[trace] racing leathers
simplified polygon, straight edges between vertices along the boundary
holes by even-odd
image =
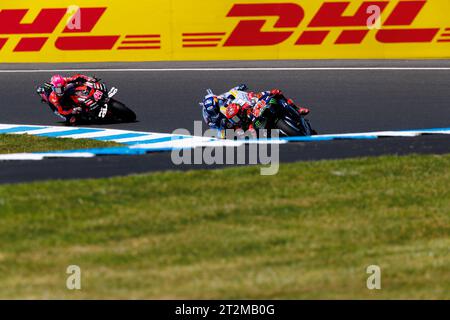
[[[56,113],[68,121],[73,121],[71,120],[76,118],[72,116],[81,112],[82,111],[80,107],[74,107],[65,104],[67,98],[70,93],[66,94],[70,90],[66,90],[72,87],[76,84],[82,84],[86,82],[90,82],[94,83],[98,81],[97,80],[88,76],[80,74],[77,74],[71,77],[65,77],[64,79],[66,83],[64,93],[63,95],[57,95],[53,90],[48,98],[49,103],[54,107]]]

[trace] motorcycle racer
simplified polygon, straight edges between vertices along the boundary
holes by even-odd
[[[42,103],[46,103],[50,108],[54,114],[64,119],[67,125],[95,123],[101,124],[106,123],[126,123],[136,121],[136,115],[134,111],[121,102],[114,98],[118,91],[116,87],[109,88],[97,78],[78,74],[71,77],[65,78],[59,75],[52,76],[51,83],[46,82],[36,87],[36,92],[40,98]]]
[[[75,84],[82,84],[86,82],[92,82],[101,89],[102,84],[97,83],[97,79],[81,74],[77,74],[71,77],[64,77],[60,75],[56,75],[52,76],[50,84],[51,84],[52,90],[48,98],[48,102],[54,107],[56,113],[65,119],[72,124],[76,122],[76,115],[82,111],[80,107],[73,107],[69,104],[66,104],[66,93],[70,93],[70,89],[74,87]]]
[[[217,130],[226,129],[230,129],[234,126],[229,122],[224,114],[220,112],[220,108],[226,107],[225,103],[225,99],[223,97],[215,95],[211,93],[206,96],[201,104],[203,108],[202,113],[203,111],[203,118],[206,124],[212,129],[219,129]]]

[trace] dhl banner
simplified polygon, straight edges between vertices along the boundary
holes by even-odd
[[[304,59],[341,58],[345,59],[364,58],[450,58],[450,0],[383,0],[377,1],[351,0],[199,0],[195,1],[177,0],[69,0],[52,1],[30,0],[0,0],[0,62],[74,62],[129,61],[208,60]]]

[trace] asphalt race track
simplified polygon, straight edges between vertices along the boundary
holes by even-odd
[[[111,125],[105,127],[122,129],[169,133],[181,127],[193,131],[193,122],[201,119],[201,111],[198,105],[207,87],[220,94],[236,84],[245,83],[253,90],[262,90],[277,87],[301,105],[309,106],[312,111],[310,119],[315,129],[320,133],[340,133],[450,127],[450,60],[434,61],[350,61],[316,61],[226,62],[155,63],[58,65],[48,64],[33,65],[19,64],[0,65],[0,123],[23,124],[56,125],[60,122],[44,104],[40,104],[34,88],[59,70],[65,75],[71,75],[77,71],[98,77],[108,84],[120,88],[117,98],[136,111],[139,121],[135,123]],[[170,152],[141,156],[123,156],[86,159],[56,159],[40,161],[0,162],[0,183],[31,181],[45,179],[102,177],[171,169],[187,170],[206,166],[174,166],[170,160]],[[450,135],[409,138],[387,138],[370,141],[337,141],[306,143],[292,143],[281,147],[281,161],[312,160],[388,154],[429,153],[450,153]]]

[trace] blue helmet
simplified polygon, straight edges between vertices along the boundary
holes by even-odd
[[[219,110],[219,101],[217,97],[215,96],[207,96],[203,101],[203,105],[205,109],[208,113],[217,113]]]
[[[219,113],[220,111],[221,99],[213,93],[211,89],[208,89],[207,92],[208,93],[205,97],[202,103],[205,112],[211,115],[215,115]]]

